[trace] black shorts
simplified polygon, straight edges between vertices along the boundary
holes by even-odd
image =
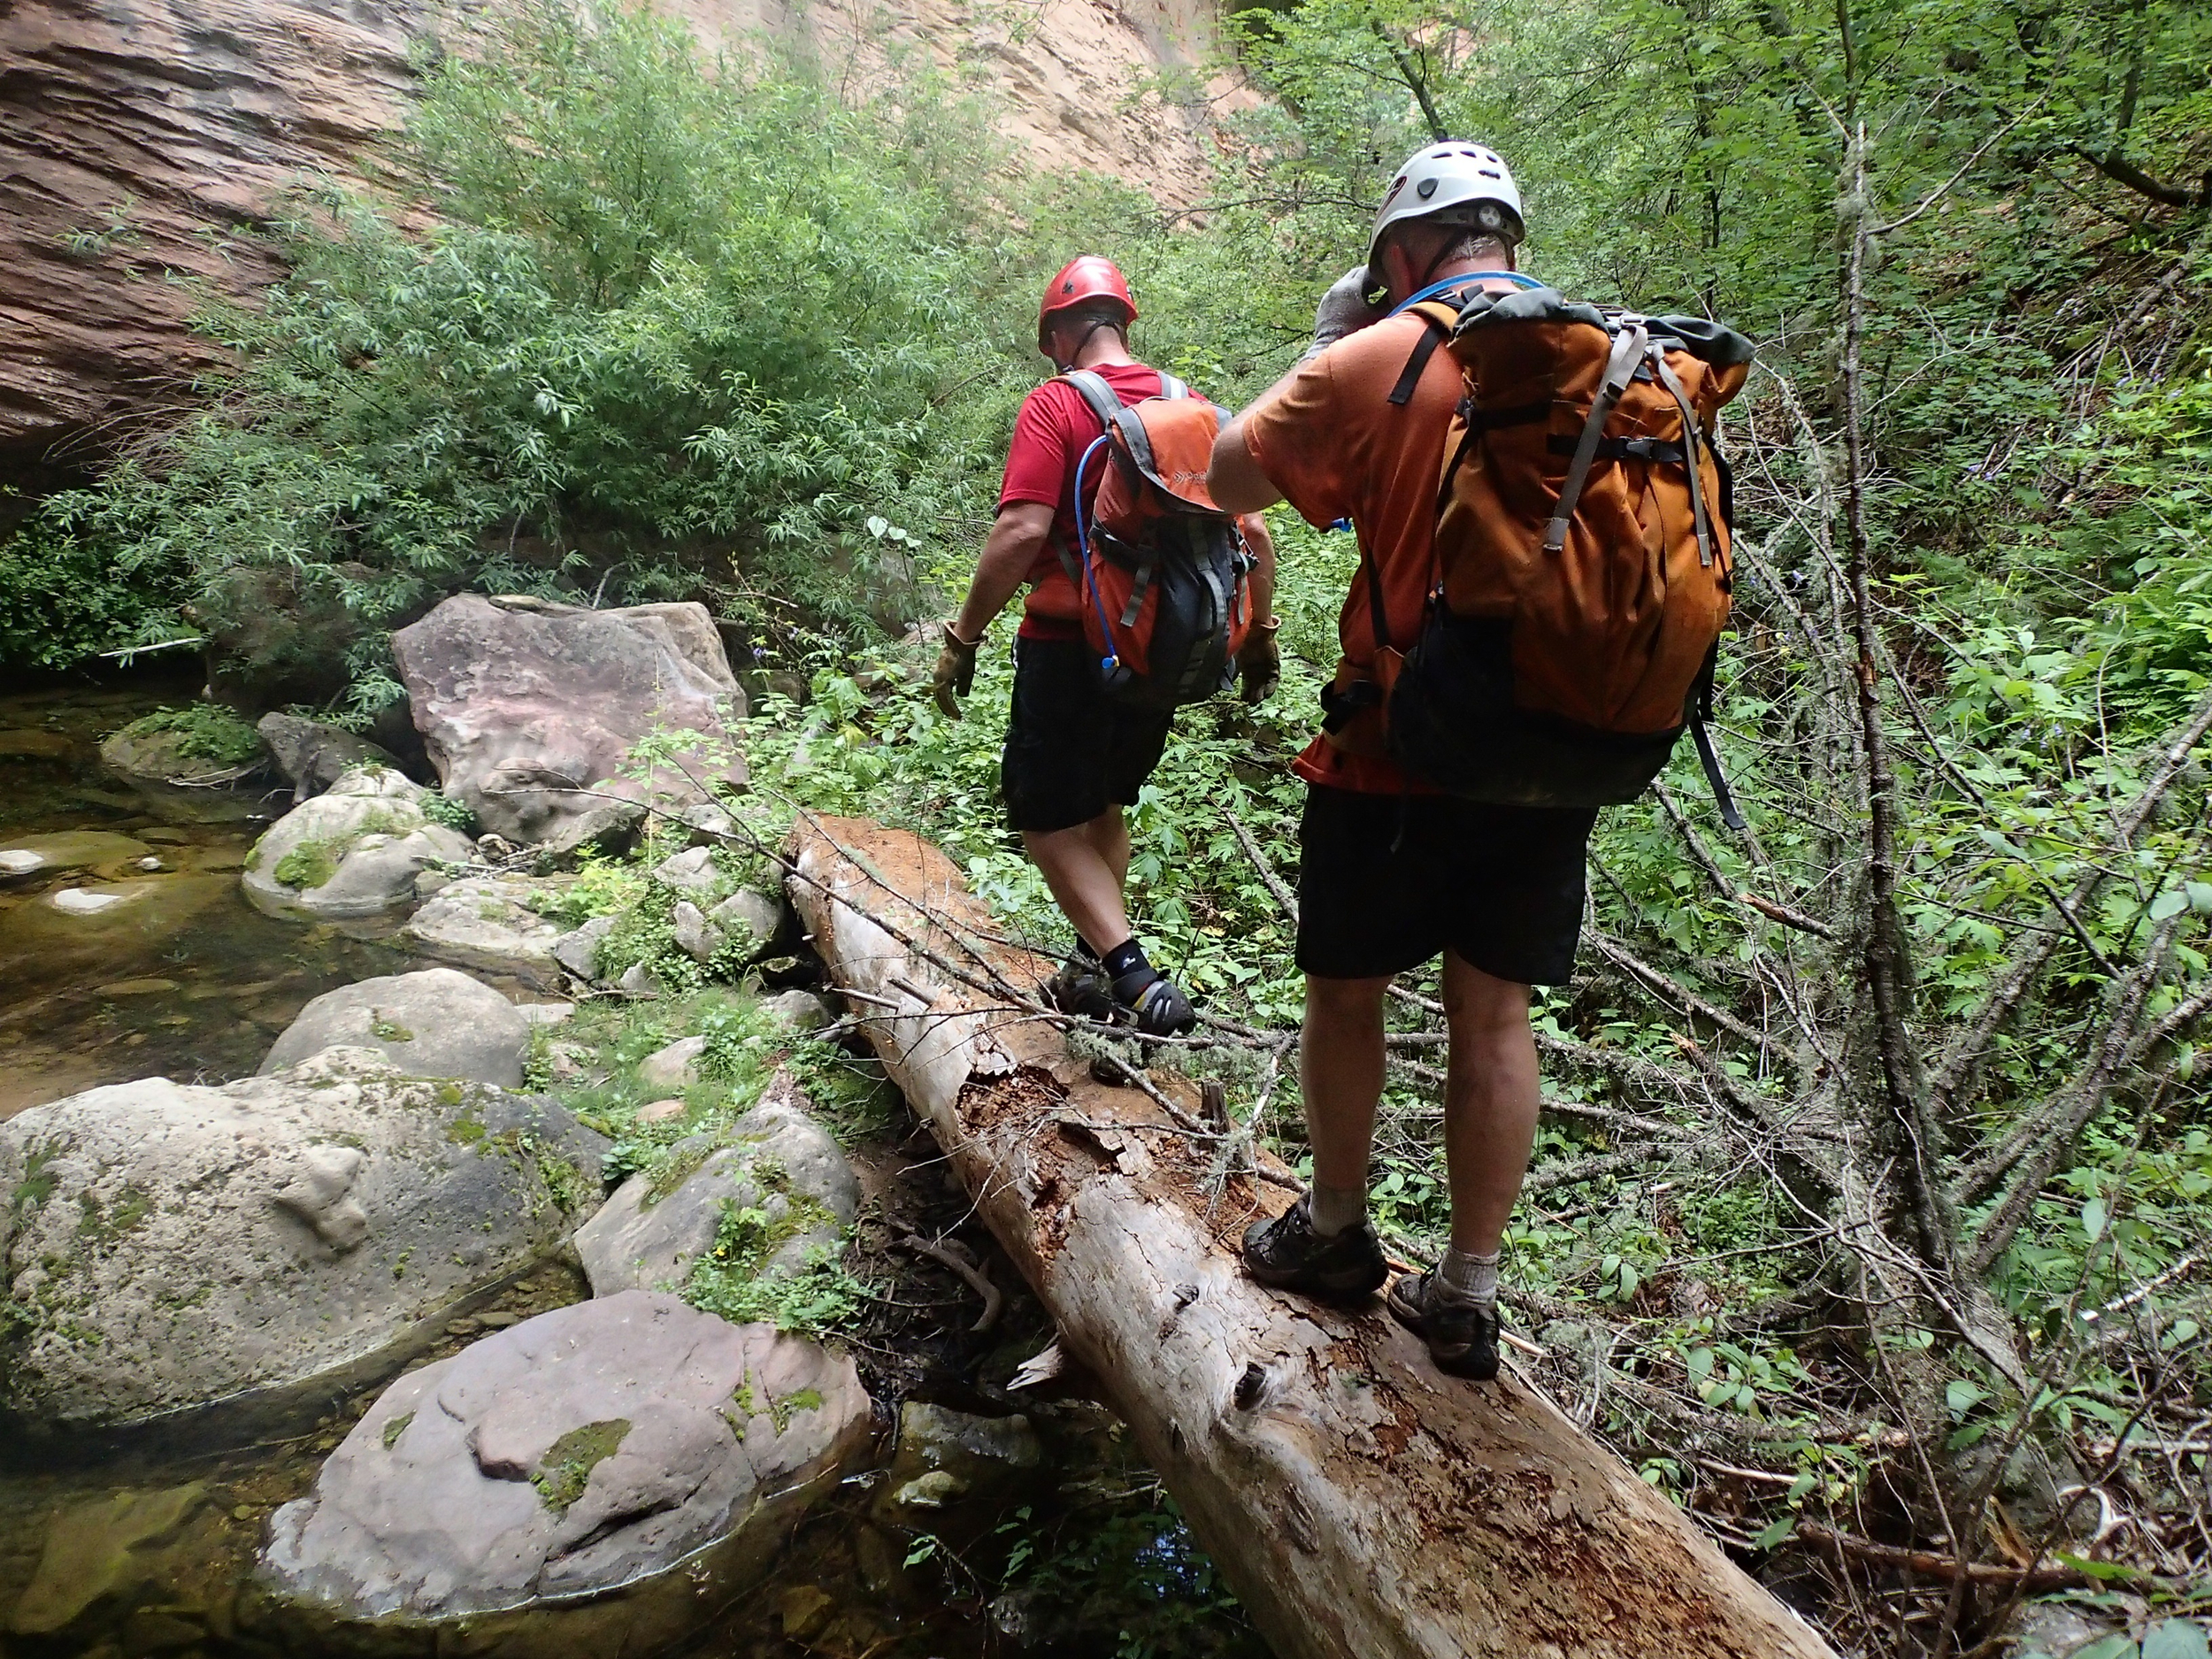
[[[1446,796],[1365,794],[1310,785],[1302,826],[1297,964],[1307,974],[1327,979],[1363,979],[1397,973],[1424,964],[1448,947],[1473,966],[1496,978],[1520,984],[1557,984],[1571,977],[1584,905],[1586,849],[1594,810],[1491,806]]]
[[[1002,763],[1002,787],[1009,824],[1017,831],[1044,833],[1072,827],[1101,816],[1111,804],[1131,805],[1162,757],[1172,715],[1133,710],[1109,699],[1102,687],[1098,664],[1085,641],[1017,639],[1011,713]]]

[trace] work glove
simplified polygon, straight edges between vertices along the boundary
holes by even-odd
[[[1367,303],[1366,293],[1372,285],[1366,265],[1360,265],[1348,271],[1327,289],[1317,308],[1313,343],[1304,355],[1310,359],[1345,336],[1381,319],[1386,311]]]
[[[963,641],[948,624],[944,630],[944,640],[932,675],[933,694],[938,707],[948,718],[956,720],[962,717],[959,699],[972,692],[976,665],[976,655],[979,641]]]
[[[1235,662],[1240,677],[1240,696],[1248,705],[1256,705],[1265,700],[1279,684],[1280,659],[1276,636],[1280,625],[1279,617],[1255,623]]]

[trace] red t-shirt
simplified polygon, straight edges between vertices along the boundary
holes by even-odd
[[[1022,501],[1056,506],[1054,537],[1040,553],[1027,577],[1031,585],[1019,632],[1023,637],[1068,640],[1082,638],[1080,598],[1060,561],[1060,549],[1079,546],[1073,504],[1076,468],[1087,448],[1102,435],[1102,424],[1073,386],[1056,377],[1030,392],[1017,414],[998,507]],[[1163,383],[1159,371],[1131,362],[1094,367],[1126,407],[1162,394]],[[1084,474],[1085,508],[1087,514],[1108,459],[1102,449]]]

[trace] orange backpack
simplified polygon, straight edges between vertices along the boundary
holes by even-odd
[[[1388,687],[1386,731],[1392,757],[1447,793],[1499,803],[1594,807],[1634,800],[1659,773],[1686,726],[1691,729],[1726,820],[1742,826],[1706,731],[1719,636],[1729,618],[1732,581],[1731,480],[1710,433],[1717,411],[1742,389],[1755,348],[1740,334],[1703,319],[1643,316],[1534,290],[1412,307],[1431,326],[1415,357],[1423,364],[1441,339],[1461,366],[1464,391],[1443,449],[1431,602],[1423,631]]]
[[[1234,682],[1236,657],[1252,622],[1248,576],[1255,564],[1233,518],[1213,505],[1205,477],[1223,411],[1163,373],[1163,395],[1125,407],[1102,376],[1080,369],[1066,374],[1105,428],[1085,452],[1076,470],[1075,504],[1080,546],[1059,553],[1082,602],[1086,638],[1099,657],[1105,687],[1117,701],[1167,710],[1209,698]],[[1096,480],[1094,500],[1086,504],[1086,483]]]

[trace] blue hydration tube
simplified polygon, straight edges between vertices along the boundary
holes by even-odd
[[[1103,433],[1085,449],[1076,469],[1073,489],[1073,510],[1078,533],[1077,557],[1083,569],[1085,582],[1101,619],[1102,636],[1109,641],[1109,654],[1102,659],[1102,671],[1110,675],[1118,665],[1118,654],[1113,653],[1111,625],[1089,565],[1087,526],[1084,511],[1083,480],[1093,456],[1109,442],[1109,435]]]
[[[1519,272],[1498,271],[1480,271],[1448,278],[1425,287],[1394,307],[1389,314],[1394,317],[1415,304],[1436,296],[1448,290],[1485,280],[1505,280],[1515,283],[1524,289],[1541,288],[1545,284]]]

